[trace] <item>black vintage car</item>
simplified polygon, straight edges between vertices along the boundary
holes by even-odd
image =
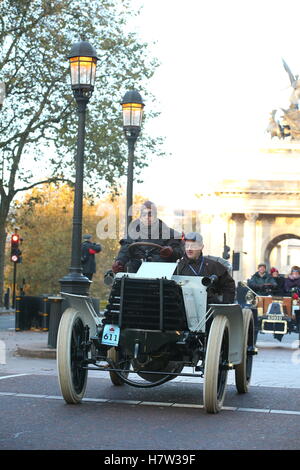
[[[88,370],[106,371],[110,376],[112,383],[117,386],[126,385],[146,388],[158,386],[179,376],[195,376],[203,379],[203,401],[205,410],[210,413],[217,413],[222,407],[225,395],[228,370],[234,369],[237,392],[244,393],[248,391],[251,375],[253,355],[257,352],[254,346],[254,324],[251,309],[243,309],[237,304],[224,305],[220,304],[207,305],[207,289],[211,288],[213,280],[207,277],[195,277],[174,275],[176,263],[158,263],[144,262],[137,273],[118,273],[114,280],[103,321],[96,313],[90,298],[71,294],[63,294],[72,306],[63,313],[58,332],[57,355],[60,388],[66,403],[79,403],[85,394]],[[103,345],[107,347],[107,353],[103,353]]]
[[[266,295],[259,295],[248,286],[246,282],[240,282],[238,288],[238,301],[243,308],[251,308],[254,317],[255,333],[255,341],[259,332],[266,334],[272,334],[276,340],[281,341],[284,335],[294,333],[299,334],[299,348],[300,346],[300,295],[296,290],[289,295],[283,296],[277,296],[272,294],[272,289],[270,288]]]

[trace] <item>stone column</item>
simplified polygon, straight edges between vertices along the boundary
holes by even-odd
[[[211,226],[213,218],[214,217],[209,214],[202,214],[200,218],[200,225],[199,230],[203,237],[204,245],[204,254],[212,254],[211,250],[213,249],[212,244],[211,230]]]
[[[274,238],[273,235],[273,228],[276,222],[276,217],[272,215],[266,214],[260,216],[262,223],[262,230],[260,244],[260,259],[268,265],[269,261],[269,257],[266,256],[266,248],[271,240]]]
[[[244,266],[243,273],[246,279],[252,276],[257,270],[257,254],[256,231],[256,222],[258,218],[259,214],[257,213],[245,213],[244,235],[243,246],[243,251],[248,253],[244,257]]]
[[[225,213],[216,213],[211,217],[210,226],[208,227],[210,234],[210,243],[209,252],[205,250],[205,253],[210,255],[223,257],[222,256],[224,244],[224,232],[226,235],[226,244],[232,248],[229,237],[229,221],[231,217],[232,213],[223,212]]]
[[[245,218],[244,214],[234,214],[233,219],[235,223],[235,227],[234,242],[232,248],[235,252],[240,252],[240,267],[239,271],[234,271],[233,273],[235,281],[241,281],[246,278],[244,274],[245,256],[249,256],[243,253],[244,249],[243,243],[244,239],[244,226]]]

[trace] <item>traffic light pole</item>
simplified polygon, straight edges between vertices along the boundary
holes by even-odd
[[[14,262],[13,277],[13,283],[12,300],[12,308],[15,309],[16,305],[16,278],[17,268],[17,264],[18,263]]]

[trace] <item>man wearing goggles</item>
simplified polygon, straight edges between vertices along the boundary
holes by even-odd
[[[235,283],[224,263],[219,262],[217,257],[209,256],[203,256],[202,250],[204,246],[203,242],[203,238],[201,234],[196,232],[191,232],[184,236],[185,246],[185,253],[183,257],[180,261],[176,272],[178,275],[199,276],[210,276],[214,275],[218,278],[213,282],[213,289],[208,289],[208,303],[223,303],[227,304],[234,303],[235,297]]]

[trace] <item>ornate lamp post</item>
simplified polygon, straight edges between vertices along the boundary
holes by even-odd
[[[91,281],[82,274],[81,259],[82,218],[83,192],[84,160],[84,149],[86,108],[94,89],[95,78],[96,74],[97,55],[95,50],[87,41],[80,41],[72,46],[69,56],[71,76],[71,85],[77,105],[78,119],[78,126],[77,149],[75,163],[76,172],[74,201],[73,218],[71,265],[69,269],[69,273],[60,280],[61,288],[63,292],[83,295],[87,295]]]
[[[124,133],[128,143],[128,160],[127,183],[126,208],[126,221],[125,234],[128,235],[128,228],[131,221],[132,220],[131,209],[133,201],[133,180],[134,158],[134,150],[135,144],[141,129],[144,104],[139,92],[135,90],[127,91],[121,103],[123,115],[123,125]]]

